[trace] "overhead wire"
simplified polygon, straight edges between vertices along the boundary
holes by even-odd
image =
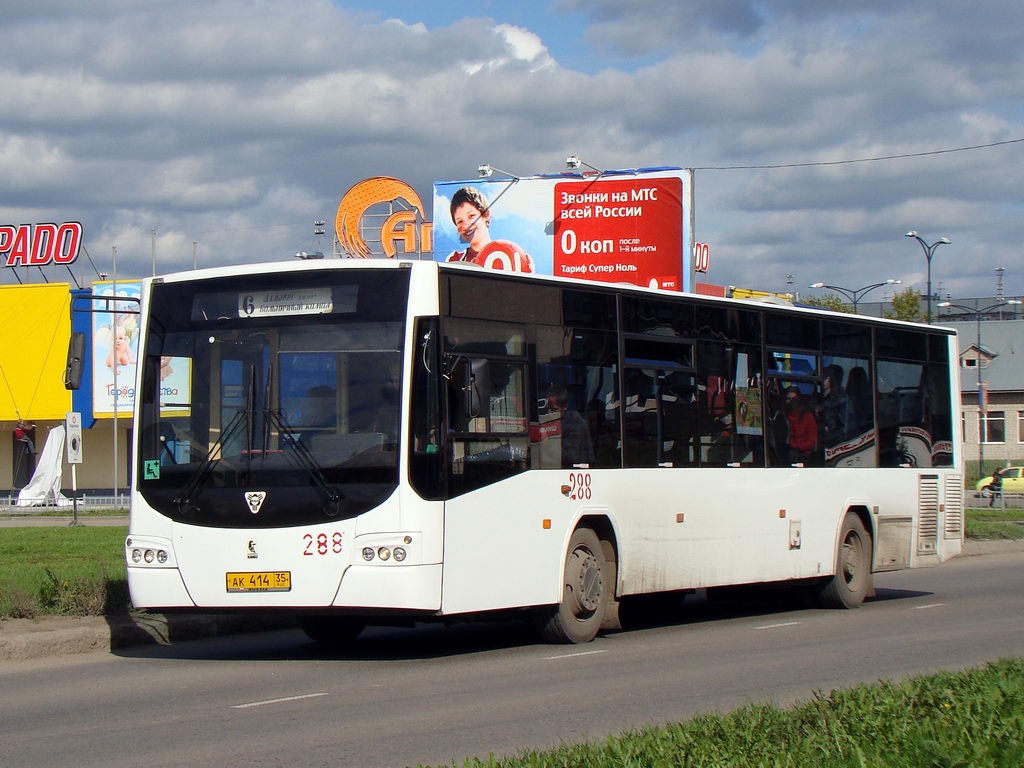
[[[981,149],[1023,142],[1024,138],[1013,139],[985,144],[921,152],[862,158],[831,161],[823,161],[758,165],[714,166],[697,166],[690,168],[694,170],[724,170],[773,169],[839,165],[928,156]]]

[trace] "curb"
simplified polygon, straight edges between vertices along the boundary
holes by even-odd
[[[54,656],[113,650],[149,645],[168,645],[185,641],[296,627],[295,616],[276,614],[232,615],[211,614],[207,615],[179,614],[169,615],[140,612],[136,614],[104,617],[77,617],[57,616],[34,619],[11,619],[0,621],[0,661],[39,659]]]
[[[967,557],[996,554],[1024,552],[1024,539],[979,540],[969,539],[964,541],[964,547],[960,557]]]

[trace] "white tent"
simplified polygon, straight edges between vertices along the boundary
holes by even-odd
[[[73,501],[61,493],[63,460],[65,445],[65,427],[59,424],[50,430],[41,454],[39,454],[35,471],[29,483],[18,494],[16,506],[71,506]]]

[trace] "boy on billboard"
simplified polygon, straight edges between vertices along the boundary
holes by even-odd
[[[453,251],[447,258],[447,262],[468,262],[492,269],[521,272],[534,272],[533,261],[523,248],[508,240],[492,240],[490,233],[491,214],[488,201],[480,191],[473,187],[462,187],[453,195],[450,205],[450,215],[461,239],[468,247],[463,251]]]

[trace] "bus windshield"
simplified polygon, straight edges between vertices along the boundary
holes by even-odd
[[[197,525],[225,527],[291,526],[351,517],[381,503],[397,486],[401,360],[408,281],[406,269],[311,271],[153,284],[140,395],[139,491],[155,509],[175,520]]]

